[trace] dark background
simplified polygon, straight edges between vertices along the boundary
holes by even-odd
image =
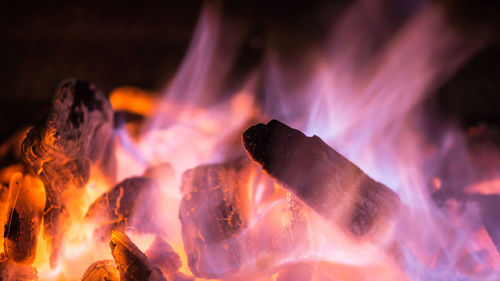
[[[178,67],[189,43],[203,3],[197,0],[176,1],[17,1],[2,5],[0,13],[0,86],[0,141],[24,124],[36,122],[43,113],[52,89],[59,80],[69,77],[75,77],[93,82],[107,92],[118,86],[131,85],[154,91],[161,89]],[[284,46],[282,52],[290,54],[321,38],[328,28],[325,11],[342,11],[350,1],[260,1],[226,1],[223,5],[224,17],[236,19],[246,26],[245,42],[234,69],[244,69],[256,62],[262,53],[261,47],[272,33],[275,44]],[[447,83],[432,97],[433,101],[444,115],[461,120],[464,126],[486,123],[491,126],[500,126],[500,49],[498,40],[494,39],[484,49],[477,54]],[[458,28],[468,29],[472,27],[484,26],[494,31],[499,30],[499,1],[442,0],[450,18]],[[417,0],[386,0],[384,3],[395,21],[405,13],[404,7],[415,5]]]

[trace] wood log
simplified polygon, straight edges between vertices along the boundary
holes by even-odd
[[[12,176],[9,189],[10,190],[9,201],[9,211],[4,233],[4,246],[6,257],[15,262],[27,264],[32,264],[35,260],[38,238],[41,228],[43,211],[45,204],[45,191],[42,181],[37,177],[27,175],[23,176],[21,173],[17,173]]]
[[[126,234],[120,231],[115,230],[112,232],[110,245],[111,251],[119,272],[121,281],[166,281],[166,279],[159,268],[147,258],[145,254],[138,249],[136,245],[132,242]]]
[[[246,227],[248,222],[246,195],[246,188],[243,181],[245,168],[250,162],[246,160],[223,164],[202,165],[187,171],[183,174],[181,191],[185,194],[181,201],[179,216],[182,226],[182,234],[185,250],[188,256],[188,264],[192,272],[196,277],[211,278],[222,278],[239,270],[241,265],[242,251],[238,242],[234,238]]]
[[[148,249],[145,254],[149,259],[152,262],[160,268],[167,280],[178,281],[194,281],[195,278],[182,273],[178,271],[182,264],[180,257],[174,250],[171,245],[158,235],[155,238],[155,239]]]
[[[171,245],[159,236],[156,236],[155,239],[148,249],[145,254],[150,260],[159,267],[166,276],[174,274],[182,265],[180,257],[174,250]]]
[[[244,146],[251,158],[262,166],[265,171],[310,207],[354,239],[373,238],[385,232],[397,215],[400,207],[400,200],[397,194],[382,184],[372,179],[354,164],[326,144],[318,136],[308,137],[298,130],[291,128],[276,120],[272,120],[267,125],[263,124],[255,125],[244,132],[243,137]]]
[[[101,226],[96,232],[101,240],[107,240],[113,229],[123,229],[130,226],[142,231],[154,230],[155,226],[154,213],[148,211],[144,212],[138,209],[141,207],[143,208],[147,205],[151,207],[154,191],[159,188],[154,180],[144,177],[135,177],[124,180],[113,188],[99,197],[89,208],[85,218],[98,222]]]
[[[3,254],[0,258],[0,280],[13,281],[34,281],[38,280],[37,272],[36,269],[29,265],[24,264],[20,264],[10,260]]]
[[[86,82],[69,79],[59,84],[53,97],[49,111],[37,126],[29,131],[22,145],[22,156],[25,163],[33,172],[40,176],[46,188],[47,198],[44,219],[44,237],[48,242],[51,253],[50,263],[53,268],[57,265],[57,255],[61,248],[62,235],[67,229],[69,216],[62,198],[65,191],[72,187],[81,188],[86,184],[89,178],[91,164],[112,163],[104,154],[112,135],[113,112],[109,102],[105,95],[93,85]],[[106,169],[112,175],[112,169]]]
[[[83,275],[81,281],[120,281],[120,277],[117,269],[115,264],[113,260],[105,260],[92,263],[88,268]]]

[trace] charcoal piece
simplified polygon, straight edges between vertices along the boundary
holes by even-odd
[[[72,187],[82,188],[89,179],[91,165],[99,165],[112,162],[107,159],[110,155],[104,155],[112,136],[113,111],[107,97],[93,85],[87,82],[68,79],[59,84],[55,91],[49,110],[40,123],[29,131],[22,145],[22,158],[26,165],[41,178],[46,188],[47,198],[45,209],[43,233],[50,247],[51,257],[51,267],[55,267],[57,263],[57,255],[60,250],[62,235],[67,229],[69,224],[67,211],[62,199],[63,193]]]
[[[292,260],[297,260],[310,255],[312,247],[312,244],[310,239],[311,235],[309,208],[292,194],[288,193],[285,198],[279,200],[275,200],[259,217],[248,231],[248,248],[254,257],[247,257],[246,260],[256,260],[260,261],[258,266],[259,270],[266,272],[273,271],[284,262]]]
[[[140,230],[146,231],[154,229],[154,225],[153,212],[149,212],[153,199],[153,191],[158,189],[156,182],[146,177],[134,177],[125,180],[114,187],[114,188],[100,196],[89,208],[86,215],[87,219],[99,222],[102,226],[99,230],[102,239],[108,239],[113,229],[128,227],[133,226]],[[138,208],[148,205],[147,211],[138,210]]]
[[[164,274],[172,274],[176,272],[180,268],[182,264],[179,256],[174,250],[171,245],[166,242],[160,236],[156,236],[154,241],[145,253],[148,258],[161,269]]]
[[[244,146],[252,159],[260,164],[265,171],[314,210],[355,239],[375,236],[383,231],[390,224],[397,214],[400,206],[400,201],[398,195],[382,184],[373,180],[355,165],[326,144],[317,136],[307,137],[301,132],[286,125],[276,120],[272,120],[267,124],[258,124],[248,129],[243,135]]]
[[[182,226],[182,234],[184,245],[188,258],[188,264],[192,272],[196,277],[211,278],[223,278],[240,270],[242,259],[242,250],[239,242],[234,238],[247,226],[248,218],[246,211],[247,204],[246,199],[245,173],[249,160],[221,164],[203,165],[187,171],[183,175],[181,188],[184,194],[180,207],[179,216]]]
[[[500,209],[500,194],[495,194],[487,195],[477,194],[469,195],[463,194],[460,199],[458,197],[459,202],[476,202],[479,207],[482,222],[497,250],[500,251],[500,220],[498,216]]]
[[[120,231],[114,230],[111,236],[111,240],[110,244],[112,255],[115,261],[120,277],[120,281],[166,281],[160,269],[146,257],[129,238],[126,234]]]
[[[41,229],[42,217],[45,204],[45,192],[43,184],[39,178],[28,175],[23,176],[21,173],[17,173],[12,176],[10,183],[9,208],[8,206],[7,220],[4,231],[4,246],[6,257],[15,262],[27,264],[33,264],[36,255],[37,238]]]
[[[81,281],[120,281],[120,277],[117,269],[115,264],[113,260],[105,260],[92,263],[88,268],[83,275]]]
[[[10,260],[5,256],[3,254],[0,258],[0,280],[13,281],[34,281],[38,280],[38,278],[36,269],[29,265],[16,263],[16,262]]]

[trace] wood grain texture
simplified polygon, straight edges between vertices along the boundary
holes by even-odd
[[[310,207],[331,222],[355,239],[359,239],[376,236],[382,230],[397,216],[400,205],[400,200],[397,194],[382,184],[373,180],[354,164],[326,144],[318,136],[308,137],[298,130],[291,128],[276,120],[272,120],[267,124],[258,124],[245,131],[243,135],[244,146],[252,159],[260,164],[265,171]]]
[[[10,183],[9,208],[4,233],[4,248],[6,257],[18,263],[31,264],[35,261],[38,238],[41,228],[43,212],[45,204],[45,192],[43,184],[38,177],[27,175],[24,176],[20,173],[15,173],[12,177]]]
[[[69,225],[69,216],[66,206],[62,199],[64,192],[72,187],[81,188],[86,184],[89,178],[91,164],[112,163],[109,159],[102,160],[112,134],[113,112],[107,97],[93,85],[87,82],[69,79],[60,83],[56,89],[48,112],[38,125],[29,131],[22,145],[22,156],[25,163],[35,174],[39,175],[45,185],[47,197],[44,219],[44,237],[49,244],[51,255],[50,265],[53,269],[57,264],[57,257],[62,244],[62,235]],[[111,168],[108,173],[113,173]]]
[[[165,281],[167,280],[162,274],[161,270],[153,263],[149,260],[143,252],[138,249],[136,245],[132,242],[126,234],[116,230],[112,232],[110,245],[112,254],[119,272],[121,281]]]

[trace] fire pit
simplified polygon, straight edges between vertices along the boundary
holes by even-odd
[[[403,21],[385,22],[386,11],[370,1],[358,1],[346,6],[332,23],[328,38],[291,59],[259,41],[253,42],[265,51],[263,59],[252,69],[236,76],[232,67],[242,43],[237,28],[221,16],[219,5],[210,3],[204,5],[190,46],[178,71],[161,94],[126,85],[106,93],[90,82],[71,77],[56,84],[47,112],[36,124],[13,135],[0,146],[1,166],[0,171],[0,223],[5,226],[1,241],[0,280],[265,280],[288,281],[369,280],[500,280],[500,229],[496,213],[500,199],[498,166],[500,154],[495,142],[499,132],[487,126],[473,127],[467,131],[442,120],[424,101],[488,41],[471,39],[471,33],[450,24],[441,5],[429,2],[409,7]]]

